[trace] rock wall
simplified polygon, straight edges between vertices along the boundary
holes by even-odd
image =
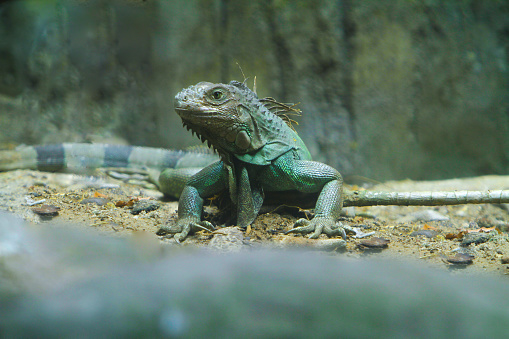
[[[170,1],[156,0],[136,1],[132,0],[46,1],[25,0],[3,3],[0,10],[0,143],[45,143],[65,141],[102,141],[182,148],[197,142],[181,126],[172,109],[173,96],[182,88],[200,81],[223,82],[247,78],[251,86],[256,75],[258,94],[287,102],[300,102],[303,115],[297,128],[316,159],[333,165],[347,175],[363,176],[377,180],[406,178],[423,179],[509,173],[509,3],[502,1],[357,1],[353,0],[305,1],[264,0],[260,1],[204,0]]]

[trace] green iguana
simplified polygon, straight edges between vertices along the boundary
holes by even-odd
[[[219,156],[192,152],[166,150],[143,147],[98,145],[90,144],[72,144],[26,147],[12,151],[0,151],[0,170],[23,168],[76,171],[76,169],[101,167],[155,168],[161,172],[158,181],[158,187],[164,194],[179,197],[178,219],[176,225],[162,225],[161,230],[173,234],[176,241],[181,241],[192,231],[202,228],[214,228],[210,222],[201,220],[204,199],[226,191],[236,210],[237,226],[246,227],[256,218],[267,193],[286,192],[291,196],[296,192],[317,196],[314,219],[298,219],[290,232],[311,233],[310,238],[316,238],[322,233],[332,236],[340,235],[345,239],[345,232],[338,220],[343,206],[397,205],[440,205],[474,203],[509,203],[509,190],[436,192],[385,192],[359,191],[343,192],[342,177],[338,171],[323,163],[312,161],[309,151],[289,122],[286,114],[294,110],[293,106],[280,103],[271,98],[261,99],[243,83],[233,81],[228,84],[217,84],[202,82],[181,91],[175,98],[175,109],[185,126],[215,149]]]

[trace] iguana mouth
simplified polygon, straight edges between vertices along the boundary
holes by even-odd
[[[189,118],[187,117],[196,118],[215,118],[220,116],[214,111],[208,110],[199,111],[201,110],[185,108],[175,108],[175,110],[180,117],[183,118]]]

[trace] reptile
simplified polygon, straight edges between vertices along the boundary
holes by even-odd
[[[201,82],[182,90],[175,96],[175,110],[185,126],[215,150],[216,155],[200,152],[169,150],[145,147],[86,144],[72,144],[37,146],[25,146],[16,150],[0,152],[0,170],[23,168],[75,171],[80,169],[102,167],[151,168],[160,172],[157,182],[158,188],[167,195],[179,198],[178,218],[176,223],[161,226],[160,231],[172,234],[176,241],[182,241],[191,232],[202,228],[213,229],[213,224],[201,219],[204,200],[221,193],[226,194],[231,202],[238,226],[246,227],[254,221],[267,195],[282,193],[278,197],[291,197],[298,193],[316,198],[315,215],[312,219],[299,219],[287,233],[311,233],[309,238],[316,238],[321,234],[346,237],[345,230],[338,220],[343,206],[401,205],[445,205],[475,203],[509,203],[509,190],[432,192],[400,192],[344,191],[342,177],[337,170],[323,163],[313,161],[307,147],[292,126],[288,114],[296,111],[293,105],[280,103],[272,98],[258,98],[257,94],[243,83],[232,81],[228,84]]]

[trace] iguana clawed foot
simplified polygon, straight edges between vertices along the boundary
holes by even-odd
[[[158,234],[167,233],[172,234],[175,241],[179,243],[185,239],[191,231],[194,232],[205,229],[210,231],[215,229],[214,225],[207,221],[198,221],[193,218],[181,218],[176,224],[170,225],[162,225],[157,233]]]
[[[330,236],[334,236],[341,235],[343,239],[346,239],[346,234],[344,229],[341,224],[337,222],[332,217],[316,216],[311,220],[309,220],[302,218],[296,221],[293,228],[284,234],[293,233],[307,233],[314,232],[307,237],[314,239],[318,238],[322,232]]]

